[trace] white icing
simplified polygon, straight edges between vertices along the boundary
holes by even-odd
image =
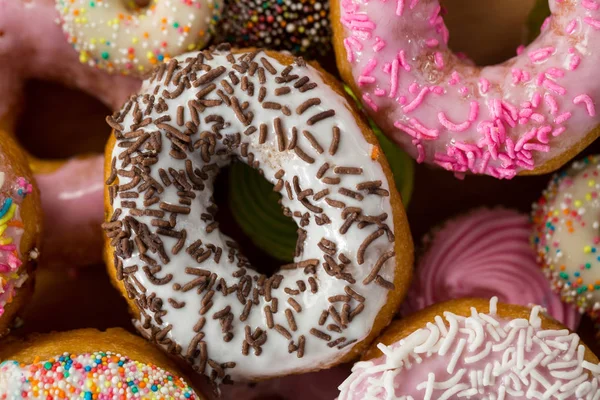
[[[364,339],[371,331],[375,318],[387,300],[387,290],[373,282],[369,284],[362,283],[381,255],[394,249],[394,245],[384,234],[369,245],[362,266],[357,262],[358,250],[365,238],[377,230],[377,226],[369,225],[360,230],[355,222],[344,236],[338,231],[344,222],[339,209],[329,206],[325,199],[315,200],[309,195],[310,203],[322,208],[332,222],[317,227],[312,214],[307,230],[304,253],[293,261],[320,259],[315,276],[319,292],[312,294],[303,269],[282,270],[283,280],[272,296],[280,299],[274,321],[289,330],[296,345],[302,334],[306,341],[304,356],[300,359],[295,352],[288,354],[289,341],[274,329],[268,329],[263,308],[270,303],[261,296],[244,323],[238,319],[244,308],[233,293],[226,297],[217,291],[212,299],[214,305],[206,315],[206,323],[203,329],[209,357],[221,363],[233,361],[237,366],[226,371],[234,379],[250,379],[288,374],[294,371],[319,368],[333,364],[350,350],[353,344],[340,349],[327,347],[327,342],[308,333],[312,327],[331,335],[331,342],[343,336],[347,341]],[[303,93],[293,87],[294,81],[288,83],[292,93],[276,97],[273,90],[284,85],[275,82],[275,77],[265,70],[267,95],[264,101],[277,101],[289,107],[293,115],[286,117],[279,110],[263,109],[256,99],[260,86],[258,73],[248,79],[255,85],[254,98],[242,91],[239,84],[233,88],[240,103],[250,102],[244,113],[254,112],[253,127],[266,122],[269,130],[266,142],[259,146],[259,131],[249,136],[241,135],[263,170],[265,178],[275,184],[275,173],[280,169],[286,170],[284,178],[292,183],[292,176],[298,176],[301,189],[313,188],[315,194],[324,188],[330,188],[330,198],[344,202],[348,206],[361,207],[364,215],[388,214],[384,222],[393,233],[392,209],[389,198],[363,192],[365,200],[359,201],[342,195],[336,190],[341,187],[355,190],[359,182],[381,180],[383,189],[390,189],[380,164],[371,159],[372,146],[367,143],[345,98],[336,94],[313,68],[294,65],[290,73],[308,77],[319,86]],[[134,275],[148,291],[163,299],[163,308],[167,312],[158,328],[173,327],[166,337],[181,345],[183,355],[194,335],[193,326],[198,321],[203,293],[174,291],[172,287],[174,283],[184,284],[197,277],[184,273],[185,266],[199,267],[216,273],[227,281],[228,288],[239,281],[231,275],[239,268],[227,258],[228,238],[217,230],[206,234],[207,222],[202,221],[201,215],[211,203],[212,186],[215,174],[211,173],[203,191],[197,191],[189,215],[178,215],[176,229],[186,228],[187,234],[184,249],[174,256],[168,252],[178,240],[161,235],[170,260],[156,276],[160,278],[173,273],[173,280],[167,285],[153,285],[141,269],[143,264],[136,247],[131,258],[123,260],[123,267],[137,265],[141,268]],[[328,275],[322,266],[324,253],[317,246],[322,237],[337,243],[337,250],[351,260],[344,271],[352,274],[357,282],[350,287],[366,298],[363,311],[355,317],[341,333],[328,331],[326,326],[334,322],[331,316],[323,326],[317,325],[321,312],[334,304],[340,313],[343,303],[329,303],[328,298],[335,295],[344,295],[348,282]],[[272,121],[281,116],[289,144],[293,125],[298,129],[298,146],[316,161],[309,165],[291,151],[279,152]],[[247,127],[240,123],[232,109],[224,105],[207,109],[201,116],[200,132],[212,129],[203,119],[211,113],[221,115],[230,124],[220,131],[225,136],[245,131]],[[223,255],[217,265],[212,257],[198,265],[185,250],[197,238],[223,248]],[[248,356],[241,354],[245,325],[267,331],[268,340],[262,347],[262,355],[256,356],[251,346]],[[163,145],[158,164],[151,167],[150,175],[160,183],[158,167],[185,170],[184,161],[169,157],[170,143],[162,130]],[[224,341],[220,323],[212,315],[227,306],[231,306],[234,338],[229,342]],[[170,125],[175,126],[177,106],[188,104],[205,85],[184,92],[178,98],[164,101],[169,105]],[[325,161],[332,166],[324,176],[341,178],[340,185],[328,185],[316,178],[317,171]],[[280,191],[285,208],[303,213],[308,211],[298,200],[290,201],[285,188]],[[395,256],[385,262],[379,274],[390,283],[394,281]],[[334,126],[340,127],[341,135],[338,150],[333,156],[328,153]],[[336,114],[311,126],[306,125],[307,118],[333,108]],[[296,114],[297,106],[314,97],[322,99],[321,105],[311,107],[301,116]],[[161,201],[178,204],[177,190],[171,185],[160,195]],[[305,130],[311,131],[325,151],[319,155],[301,133]],[[334,174],[334,166],[362,167],[362,175]],[[214,55],[214,61],[203,61],[212,67],[229,66],[225,52]],[[297,295],[288,296],[283,288],[297,289],[297,280],[306,281],[307,290]],[[292,311],[298,328],[295,332],[291,330],[284,313],[287,308]],[[254,61],[264,57],[280,72],[285,68],[273,58],[259,52]],[[220,167],[230,163],[231,156],[212,156]],[[141,94],[153,93],[156,83],[145,81]],[[287,302],[288,297],[294,298],[303,309],[299,314]],[[187,305],[177,310],[166,301],[170,297]],[[130,111],[122,124],[127,132],[134,121]],[[134,217],[155,232],[156,228],[150,225],[151,217]],[[200,170],[204,164],[197,149],[193,161]],[[118,159],[125,149],[117,144],[111,154]],[[231,82],[226,73],[214,81],[219,90],[221,78]],[[153,123],[141,129],[150,132],[158,130]],[[132,179],[119,175],[120,185],[129,183]],[[198,55],[193,53],[178,57],[179,62]],[[144,209],[141,195],[135,202],[138,209]],[[232,154],[245,161],[237,147]],[[204,99],[219,99],[214,91]],[[190,112],[185,107],[185,121],[190,120]],[[260,276],[255,271],[248,269],[248,276]],[[359,303],[354,299],[350,303],[353,310]],[[129,214],[124,208],[119,221]],[[172,91],[177,87],[172,83],[166,90]],[[114,206],[119,207],[120,199],[116,196]],[[216,150],[225,148],[220,140]],[[153,112],[153,120],[163,115]],[[140,108],[144,110],[145,106],[140,100]],[[151,317],[152,311],[144,309]],[[212,370],[207,365],[206,374]],[[193,134],[193,142],[199,135]],[[123,169],[131,170],[131,164]],[[149,208],[159,209],[157,204]],[[192,363],[198,364],[198,357]]]
[[[511,320],[500,318],[496,313],[497,298],[493,297],[490,303],[490,311],[486,314],[474,310],[471,316],[465,317],[449,312],[444,312],[444,318],[457,335],[440,331],[436,325],[430,323],[401,340],[389,345],[379,344],[378,348],[383,352],[383,356],[369,361],[356,363],[350,377],[338,388],[342,391],[338,400],[379,399],[490,399],[575,399],[596,400],[600,398],[600,364],[594,364],[584,360],[585,348],[577,334],[564,330],[543,329],[539,314],[542,309],[538,306],[533,307],[529,320],[519,318]],[[502,331],[507,339],[485,334],[485,331]],[[411,358],[418,360],[416,365],[411,365]]]

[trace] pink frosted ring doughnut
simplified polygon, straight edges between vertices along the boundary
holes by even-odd
[[[526,48],[519,48],[518,56],[502,64],[480,68],[464,62],[448,48],[449,33],[442,19],[440,1],[408,0],[332,0],[332,21],[337,60],[342,76],[361,97],[369,113],[380,127],[419,162],[435,164],[458,174],[468,173],[485,174],[500,178],[511,178],[520,173],[545,173],[558,168],[599,136],[596,107],[600,86],[590,79],[597,73],[598,57],[596,50],[600,44],[600,3],[594,0],[550,0],[552,17],[548,19],[538,39]]]

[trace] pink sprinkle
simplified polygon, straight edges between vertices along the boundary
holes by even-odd
[[[404,96],[400,96],[397,101],[400,105],[405,105],[407,102],[407,98]]]
[[[384,64],[383,68],[382,68],[384,72],[389,74],[391,71],[391,63],[387,63],[388,62],[384,63]]]
[[[379,97],[380,97],[384,96],[386,92],[385,91],[384,89],[378,88],[374,90],[374,94]]]
[[[558,106],[556,100],[551,94],[547,93],[544,95],[544,99],[550,110],[550,114],[555,115],[558,110]]]
[[[559,136],[566,131],[566,128],[564,127],[559,127],[552,132],[552,136],[554,137],[558,137]]]
[[[437,39],[433,38],[429,39],[428,38],[425,42],[426,45],[431,48],[437,47],[439,45],[439,41]]]
[[[529,56],[532,62],[539,62],[544,61],[550,57],[555,50],[555,48],[553,47],[546,47],[531,52],[530,51]]]
[[[391,86],[389,96],[391,98],[395,97],[397,93],[398,85],[399,63],[400,62],[396,59],[395,58],[392,62],[391,73]]]
[[[425,160],[425,153],[424,148],[420,141],[418,140],[413,140],[412,143],[416,146],[418,153],[417,159],[417,163],[423,163]]]
[[[539,86],[541,86],[544,82],[546,79],[546,75],[543,73],[539,73],[536,80],[536,84]]]
[[[506,145],[507,154],[508,154],[511,159],[513,159],[515,158],[515,154],[514,147],[515,147],[514,143],[511,138],[507,138],[505,143]]]
[[[573,102],[576,106],[577,105],[581,103],[585,103],[588,114],[592,117],[596,115],[594,103],[590,96],[586,94],[582,94],[574,98]]]
[[[502,107],[510,113],[510,117],[514,120],[516,120],[518,117],[518,112],[517,108],[508,102],[503,100],[502,103]]]
[[[414,94],[418,91],[418,87],[419,85],[415,82],[413,82],[409,87],[409,92],[413,94]]]
[[[518,46],[516,51],[517,55],[521,55],[525,50],[526,47],[524,45],[520,45]]]
[[[429,87],[429,89],[432,93],[439,95],[442,95],[444,93],[444,89],[442,87],[438,86],[433,86]]]
[[[519,139],[515,145],[515,151],[518,152],[522,149],[524,144],[535,137],[536,137],[538,128],[532,128],[531,130],[527,132]]]
[[[459,83],[460,83],[460,75],[456,72],[458,71],[453,71],[451,75],[451,78],[448,83],[453,86]]]
[[[438,113],[438,119],[443,126],[450,131],[457,132],[463,132],[469,128],[471,123],[470,121],[466,121],[460,124],[456,124],[448,120],[448,119],[444,112],[443,111]]]
[[[362,72],[362,75],[366,76],[370,75],[372,71],[373,71],[377,64],[377,60],[373,58],[370,58]]]
[[[406,59],[406,55],[404,50],[400,50],[398,54],[399,60],[403,68],[408,72],[410,72],[411,68],[409,64],[407,63]]]
[[[378,111],[378,107],[375,103],[367,93],[364,93],[362,97],[365,102],[372,110],[376,112]]]
[[[351,27],[352,30],[367,31],[372,31],[377,26],[371,21],[367,20],[361,21],[357,20],[353,20],[349,22],[352,28]]]
[[[397,0],[396,13],[397,16],[402,16],[403,14],[405,3],[404,5],[404,0]]]
[[[479,170],[479,173],[484,173],[487,169],[489,161],[491,157],[491,154],[489,153],[484,153],[484,154],[482,158]]]
[[[582,4],[586,9],[593,10],[598,10],[599,6],[594,0],[583,0],[582,3]]]
[[[531,101],[533,108],[537,108],[540,105],[542,97],[538,92],[535,92],[532,97],[532,101]]]
[[[406,125],[399,121],[397,121],[393,123],[395,127],[403,131],[416,139],[420,139],[421,135],[412,128]]]
[[[4,264],[0,264],[0,272],[4,273],[12,271],[11,270],[11,269],[9,265]]]
[[[444,63],[443,54],[440,52],[436,52],[434,57],[435,63],[438,68],[440,70],[444,68]]]
[[[501,101],[498,99],[491,99],[489,107],[490,107],[490,111],[494,119],[500,118],[502,114],[502,108]]]
[[[459,93],[464,96],[466,96],[467,95],[469,91],[467,87],[465,86],[464,86],[459,89]]]
[[[562,114],[555,118],[554,122],[557,124],[562,124],[570,119],[572,115],[571,112],[566,112]]]
[[[541,143],[546,144],[549,142],[548,135],[552,132],[552,128],[550,126],[546,125],[538,130],[537,134],[537,138]]]
[[[518,68],[513,68],[512,70],[513,84],[516,84],[520,82],[522,77],[522,70]]]
[[[422,125],[418,120],[413,118],[409,121],[412,126],[419,132],[425,136],[431,138],[438,138],[440,132],[436,129],[429,129]]]
[[[536,143],[527,143],[522,147],[526,150],[531,150],[543,152],[547,152],[550,150],[550,146],[542,144]]]
[[[521,109],[519,112],[519,117],[529,119],[529,118],[534,112],[532,109],[528,108],[524,109]]]
[[[569,64],[569,70],[573,71],[574,70],[580,65],[581,59],[579,56],[575,55],[573,55]]]
[[[343,44],[346,50],[347,56],[347,60],[350,64],[351,63],[354,61],[354,53],[350,45],[350,43],[349,38],[345,38],[343,42]]]
[[[538,113],[534,113],[529,117],[533,120],[538,123],[542,123],[545,122],[545,117],[542,115]]]
[[[490,85],[489,81],[487,79],[483,78],[481,78],[480,81],[480,89],[483,94],[485,94],[489,91]]]
[[[12,244],[7,244],[9,245],[0,245],[0,251],[15,251],[16,249],[16,245]]]
[[[414,110],[420,106],[425,96],[429,90],[427,88],[423,88],[421,91],[412,102],[407,105],[403,107],[403,111],[406,113],[410,112]]]
[[[361,75],[360,77],[359,75],[358,82],[359,86],[364,86],[364,85],[373,83],[376,81],[375,77]]]
[[[412,0],[410,6],[411,11],[416,6],[419,1],[420,0]]]
[[[567,25],[566,30],[567,34],[571,34],[576,31],[577,25],[577,20],[574,19]]]
[[[544,21],[541,27],[541,31],[544,31],[549,25],[551,21],[551,15],[544,20]]]
[[[352,47],[359,51],[363,49],[363,45],[355,38],[353,37],[349,37],[345,40],[349,40],[348,41]]]
[[[566,89],[555,82],[551,80],[547,79],[544,82],[544,87],[560,95],[565,95],[566,93]]]
[[[584,20],[584,22],[592,27],[597,30],[600,30],[600,20],[589,17],[585,17]]]
[[[470,103],[470,107],[469,118],[468,116],[469,121],[473,122],[478,118],[479,108],[479,103],[475,101],[471,101]]]
[[[429,19],[429,24],[432,26],[436,25],[438,20],[439,14],[441,10],[441,5],[438,4],[438,5],[434,10],[430,18]]]
[[[375,44],[373,47],[373,51],[377,53],[378,52],[382,50],[386,45],[386,42],[383,40],[378,36],[375,39]]]
[[[560,78],[564,77],[565,73],[563,69],[555,67],[551,67],[546,71],[546,75],[549,75],[556,78]]]

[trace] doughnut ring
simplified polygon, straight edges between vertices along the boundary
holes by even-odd
[[[458,175],[467,173],[484,174],[509,179],[518,174],[543,174],[559,168],[599,136],[596,103],[600,97],[600,89],[590,77],[595,76],[598,62],[596,50],[600,44],[600,9],[594,1],[582,0],[549,1],[553,13],[543,28],[541,35],[528,48],[519,48],[518,56],[502,64],[482,68],[471,65],[452,53],[447,46],[449,34],[441,14],[439,1],[407,0],[379,1],[355,0],[332,0],[331,10],[337,63],[342,77],[362,99],[366,109],[381,129],[418,161],[437,165]]]
[[[284,54],[250,49],[231,52],[227,44],[210,51],[183,55],[155,70],[137,97],[132,97],[120,111],[107,119],[114,132],[106,149],[106,258],[111,275],[130,303],[139,330],[149,339],[185,359],[199,372],[210,376],[213,382],[262,379],[325,368],[352,358],[387,325],[405,293],[411,273],[412,245],[403,209],[386,161],[376,140],[334,78],[300,60]],[[260,171],[282,196],[283,212],[295,221],[299,229],[294,261],[270,277],[254,271],[235,243],[219,231],[212,189],[216,173],[234,157]]]

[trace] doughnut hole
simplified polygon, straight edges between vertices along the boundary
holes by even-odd
[[[45,81],[31,80],[26,83],[24,92],[23,107],[16,125],[16,135],[22,146],[33,156],[43,159],[59,159],[87,153],[101,153],[103,149],[110,132],[104,120],[106,116],[110,114],[110,110],[96,99],[82,92],[58,84]]]
[[[450,32],[450,48],[456,53],[464,53],[478,65],[490,65],[500,63],[516,55],[516,48],[520,45],[525,44],[529,36],[527,22],[537,0],[441,0],[442,5],[447,11],[444,15],[444,20]]]
[[[231,195],[231,185],[229,185],[229,180],[231,176],[232,165],[224,168],[222,168],[214,183],[214,193],[213,195],[215,202],[219,207],[215,218],[219,223],[219,228],[221,232],[235,240],[241,248],[242,254],[248,258],[252,266],[256,271],[269,277],[279,271],[281,265],[287,263],[274,257],[257,245],[253,238],[245,233],[244,229],[237,221],[231,208],[231,203],[229,200]],[[295,230],[296,225],[292,218],[284,217]],[[263,183],[272,191],[273,185],[263,178]],[[293,256],[291,250],[287,262],[292,262]],[[294,243],[298,239],[297,235],[294,231],[293,236]],[[278,211],[283,214],[280,208]]]

